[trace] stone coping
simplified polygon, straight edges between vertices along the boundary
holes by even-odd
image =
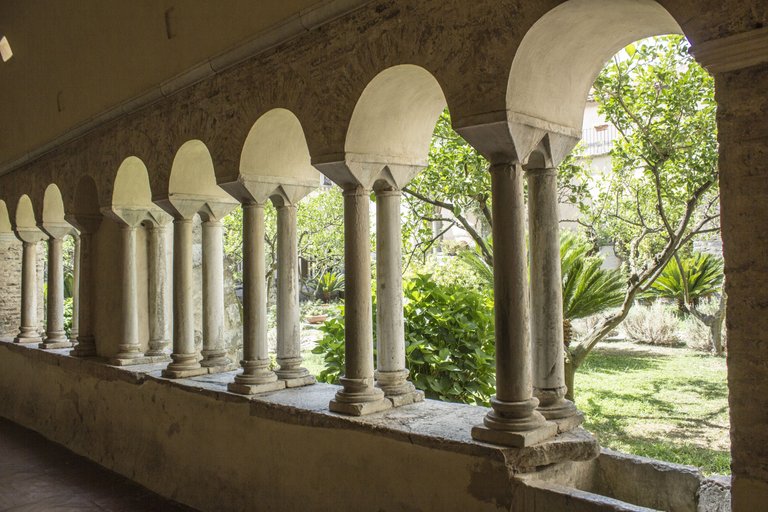
[[[118,380],[137,385],[150,381],[220,401],[236,403],[250,403],[250,415],[279,422],[321,428],[346,429],[373,433],[424,447],[496,459],[503,462],[513,470],[522,472],[558,462],[590,460],[598,456],[600,449],[593,435],[581,428],[561,434],[546,442],[525,448],[500,447],[475,441],[471,437],[471,428],[480,423],[489,409],[485,407],[429,400],[360,417],[353,417],[331,412],[327,406],[340,386],[321,383],[299,388],[288,388],[266,394],[247,396],[229,392],[226,385],[233,380],[237,371],[205,375],[184,379],[170,379],[160,376],[166,363],[159,363],[130,366],[109,366],[104,358],[81,358],[70,356],[69,349],[43,350],[34,345],[17,344],[6,338],[0,340],[0,347],[46,364],[59,366],[68,371],[88,374],[107,381]]]

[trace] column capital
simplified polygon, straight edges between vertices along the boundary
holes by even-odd
[[[343,193],[342,191],[343,196],[365,196],[370,194],[371,190],[359,184],[349,184],[342,187]]]

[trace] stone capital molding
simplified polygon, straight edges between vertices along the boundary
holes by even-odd
[[[690,52],[702,66],[712,73],[722,73],[750,67],[768,62],[768,26],[722,38],[707,41],[691,47]]]

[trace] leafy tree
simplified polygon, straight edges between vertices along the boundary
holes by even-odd
[[[343,268],[343,199],[339,187],[330,187],[316,190],[300,201],[297,207],[297,230],[299,255],[308,263],[309,271],[308,282],[312,283],[313,290],[321,275],[328,271],[337,272]],[[225,231],[225,252],[234,268],[242,261],[242,208],[237,208],[224,219]],[[276,253],[277,245],[276,210],[269,204],[265,208],[265,221],[266,231],[265,238],[267,257],[267,277],[271,280],[276,270]],[[242,279],[242,275],[237,274],[236,279]]]
[[[621,133],[612,150],[612,172],[599,176],[585,176],[594,195],[578,202],[583,222],[595,237],[615,240],[619,251],[628,261],[630,274],[620,311],[606,318],[576,346],[570,349],[571,362],[577,369],[598,342],[623,321],[638,295],[646,291],[672,258],[698,236],[719,231],[717,176],[717,147],[713,80],[689,55],[687,41],[677,35],[646,40],[636,45],[630,45],[605,68],[595,82],[594,93],[600,111]]]
[[[403,189],[405,202],[408,211],[403,228],[404,239],[415,239],[410,252],[411,257],[418,252],[426,254],[437,240],[454,226],[460,227],[472,238],[487,262],[491,263],[491,253],[485,241],[491,230],[490,185],[489,163],[452,128],[449,112],[445,110],[437,122],[430,149],[428,167],[418,175]]]

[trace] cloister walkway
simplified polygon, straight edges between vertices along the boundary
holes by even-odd
[[[131,512],[151,511],[178,512],[195,510],[161,497],[123,477],[71,452],[62,446],[47,440],[40,435],[0,417],[0,512],[88,511]]]

